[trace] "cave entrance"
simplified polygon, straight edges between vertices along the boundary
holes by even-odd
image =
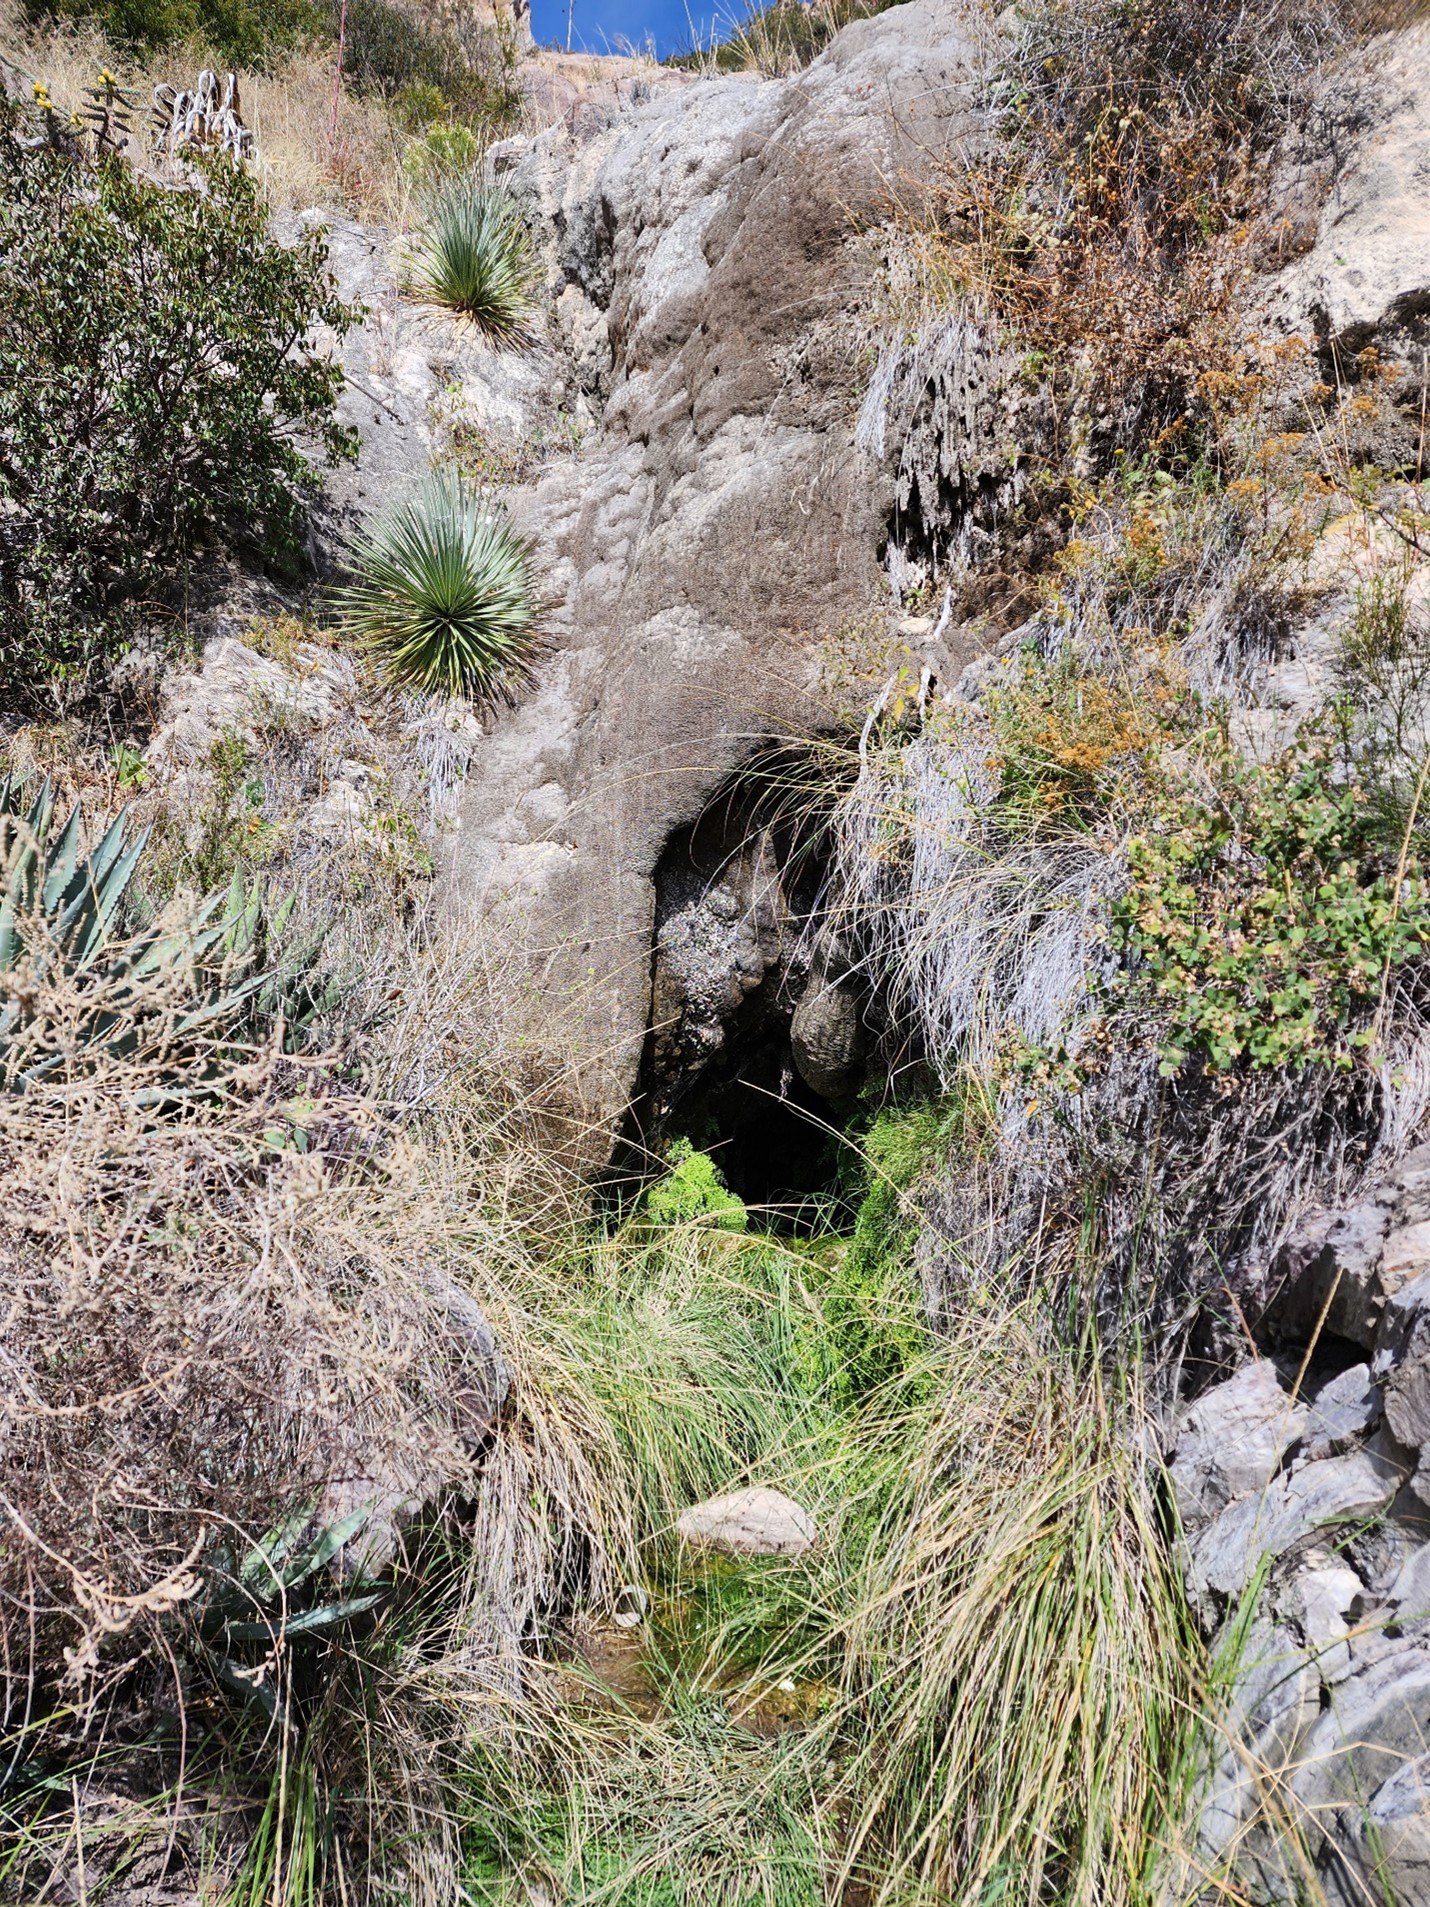
[[[787,1027],[783,1034],[764,1039],[740,1056],[728,1075],[703,1081],[675,1111],[668,1128],[672,1136],[682,1136],[714,1158],[728,1187],[751,1209],[761,1229],[802,1234],[826,1228],[829,1203],[837,1188],[842,1147],[840,1111],[819,1097],[790,1066]]]
[[[829,1201],[837,1189],[842,1147],[839,1138],[862,1075],[841,1098],[819,1090],[801,1073],[790,1031],[796,1010],[819,967],[820,907],[826,884],[825,836],[820,824],[832,788],[827,757],[785,751],[735,777],[692,824],[672,834],[654,872],[656,903],[651,972],[651,1011],[637,1100],[628,1126],[627,1160],[645,1176],[673,1138],[683,1137],[715,1159],[729,1188],[759,1214],[757,1223],[773,1231],[804,1232],[827,1223]]]

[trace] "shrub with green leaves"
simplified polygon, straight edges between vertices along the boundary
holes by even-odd
[[[489,703],[506,694],[528,666],[535,623],[529,544],[508,526],[493,500],[471,487],[458,471],[435,471],[412,498],[382,515],[355,540],[348,559],[355,580],[338,595],[338,607],[348,629],[375,653],[394,680],[419,689]]]
[[[225,60],[238,65],[259,66],[322,35],[326,10],[310,0],[171,0],[26,0],[26,13],[33,23],[55,20],[96,24],[112,45],[141,53],[187,41],[200,41]]]
[[[1325,748],[1266,767],[1225,756],[1212,800],[1184,793],[1159,823],[1130,843],[1131,883],[1112,908],[1113,942],[1128,967],[1116,986],[1123,1005],[1154,1010],[1163,1026],[1161,1070],[1169,1075],[1194,1055],[1215,1073],[1246,1063],[1259,1068],[1312,1064],[1347,1069],[1373,1041],[1375,1015],[1393,971],[1430,947],[1430,892],[1418,860],[1387,846],[1369,790]]]
[[[224,164],[211,167],[198,191],[163,188],[115,158],[90,167],[20,143],[12,111],[0,119],[0,683],[13,694],[76,678],[112,659],[164,601],[195,554],[223,544],[292,557],[316,478],[299,436],[333,459],[353,451],[353,437],[333,420],[343,372],[333,357],[304,348],[316,326],[341,337],[357,313],[336,297],[320,231],[283,246],[273,240],[255,182]]]
[[[511,34],[453,14],[442,26],[386,0],[348,0],[344,44],[344,71],[357,91],[394,101],[407,118],[424,94],[428,120],[449,112],[460,121],[480,122],[495,137],[515,128],[522,98],[516,67],[516,46]],[[329,33],[336,38],[338,7],[334,3],[325,8]]]
[[[709,1224],[724,1230],[743,1232],[747,1226],[747,1213],[743,1202],[727,1189],[717,1166],[708,1153],[695,1150],[687,1139],[678,1139],[669,1154],[670,1172],[646,1194],[645,1217],[653,1225]]]
[[[440,190],[416,239],[411,263],[410,288],[419,298],[472,320],[495,344],[515,343],[523,331],[533,279],[533,263],[527,233],[512,199],[503,191],[467,177],[450,183]]]

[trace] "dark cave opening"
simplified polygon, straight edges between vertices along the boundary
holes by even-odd
[[[712,1155],[731,1191],[753,1210],[762,1229],[801,1233],[822,1225],[837,1184],[841,1151],[841,1113],[813,1091],[790,1064],[787,1031],[759,1041],[726,1073],[702,1081],[674,1111],[667,1130]]]
[[[799,1233],[824,1226],[837,1187],[849,1104],[823,1095],[802,1075],[791,1040],[792,1016],[818,968],[819,911],[826,867],[811,788],[827,793],[828,766],[822,786],[811,782],[804,759],[779,750],[769,762],[749,767],[709,802],[695,822],[671,835],[654,872],[656,908],[651,960],[651,1011],[638,1096],[628,1121],[622,1161],[626,1186],[647,1179],[674,1139],[683,1138],[712,1156],[730,1190],[752,1209],[761,1228]]]

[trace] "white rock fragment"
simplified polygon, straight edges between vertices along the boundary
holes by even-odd
[[[800,1555],[817,1540],[816,1526],[806,1511],[786,1495],[768,1487],[756,1486],[707,1500],[683,1512],[676,1526],[681,1539],[695,1549],[709,1549],[734,1556]]]

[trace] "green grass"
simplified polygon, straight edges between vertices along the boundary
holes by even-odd
[[[534,636],[535,619],[529,545],[506,524],[498,505],[451,469],[432,473],[414,497],[388,511],[363,530],[348,553],[353,582],[338,594],[336,606],[345,629],[374,653],[394,681],[428,692],[465,697],[485,705],[505,695],[526,670]]]
[[[948,1107],[880,1120],[856,1240],[798,1247],[696,1220],[657,1231],[633,1225],[602,1247],[552,1304],[561,1335],[618,1447],[635,1508],[639,1571],[652,1599],[640,1666],[643,1702],[540,1682],[504,1744],[484,1746],[470,1777],[469,1883],[481,1901],[520,1900],[523,1880],[539,1880],[565,1901],[626,1907],[811,1906],[858,1882],[875,1902],[992,1902],[1141,1907],[1180,1798],[1178,1781],[1199,1659],[1164,1539],[1135,1386],[1107,1381],[1094,1348],[1062,1345],[1035,1301],[987,1295],[987,1315],[964,1314],[937,1340],[893,1283],[896,1262],[908,1280],[907,1219],[900,1192],[947,1136]],[[671,1536],[684,1505],[750,1480],[785,1488],[815,1516],[821,1539],[804,1557],[740,1561],[689,1555]],[[851,1254],[867,1273],[859,1382],[849,1382]],[[867,1358],[882,1280],[891,1333]]]

